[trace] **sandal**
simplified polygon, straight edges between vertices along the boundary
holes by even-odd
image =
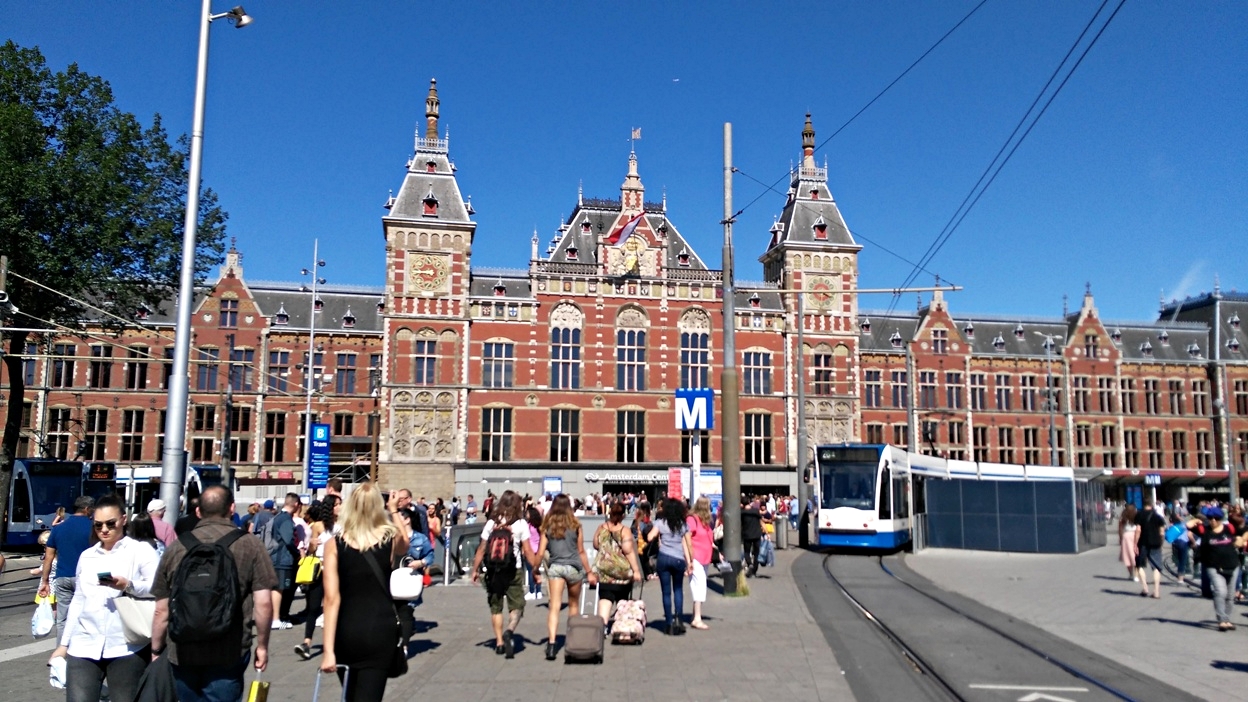
[[[706,630],[710,627],[704,623],[700,621],[695,622],[691,622],[689,626],[692,628],[699,630]]]

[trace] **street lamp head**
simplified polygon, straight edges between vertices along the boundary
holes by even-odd
[[[235,27],[240,29],[252,23],[253,19],[245,11],[241,5],[235,7],[227,13]]]

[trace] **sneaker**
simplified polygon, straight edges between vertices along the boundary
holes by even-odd
[[[292,629],[294,625],[293,624],[292,622],[288,621],[282,621],[281,624],[282,625],[282,629]]]
[[[315,626],[319,628],[323,628],[324,618],[325,616],[321,615],[316,619]]]
[[[271,630],[279,630],[284,628],[283,623],[279,620],[273,620],[271,624]]]
[[[294,651],[299,658],[305,661],[310,659],[311,655],[311,650],[309,644],[305,643],[302,643],[294,647]]]

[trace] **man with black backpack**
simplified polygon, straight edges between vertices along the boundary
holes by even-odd
[[[495,652],[509,659],[514,657],[513,637],[524,612],[524,573],[521,557],[533,564],[536,559],[531,546],[529,526],[523,515],[523,503],[517,492],[506,490],[482,530],[483,539],[475,554],[470,578],[475,585],[483,574],[495,640]],[[504,626],[504,604],[507,609],[507,620]]]
[[[203,491],[198,509],[199,522],[192,531],[180,536],[165,552],[151,592],[157,600],[151,640],[153,660],[160,655],[169,655],[180,701],[235,702],[242,696],[243,680],[254,640],[255,648],[254,667],[261,672],[267,667],[269,634],[273,613],[270,591],[276,586],[276,577],[269,555],[260,540],[235,528],[231,520],[234,509],[233,494],[223,486],[211,486]]]

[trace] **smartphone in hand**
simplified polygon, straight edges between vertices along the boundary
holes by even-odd
[[[111,582],[113,578],[110,572],[104,572],[102,573],[97,573],[98,580],[101,584]]]

